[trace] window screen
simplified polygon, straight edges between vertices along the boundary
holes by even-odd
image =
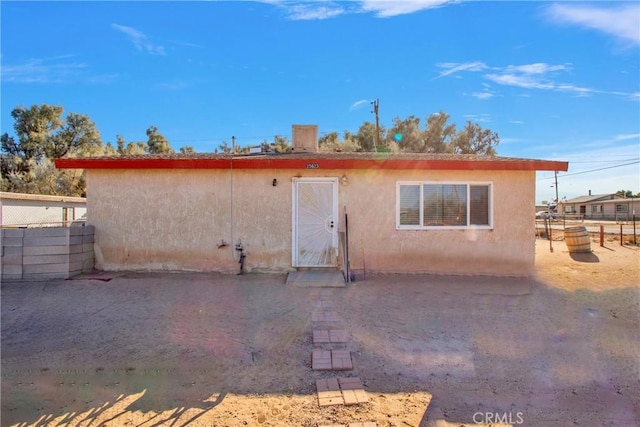
[[[442,227],[463,228],[474,226],[487,227],[492,227],[492,215],[491,184],[442,183],[424,182],[404,182],[397,185],[397,229],[417,229]]]
[[[423,184],[424,214],[424,226],[463,226],[467,225],[467,196],[466,185],[454,184],[435,185],[431,184]]]
[[[420,225],[420,184],[416,185],[400,185],[399,192],[399,219],[400,225]]]
[[[489,218],[489,186],[485,185],[470,185],[470,225],[490,225]]]

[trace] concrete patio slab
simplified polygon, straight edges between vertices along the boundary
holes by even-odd
[[[291,285],[301,287],[346,287],[344,278],[341,272],[336,270],[324,268],[312,268],[310,269],[302,269],[289,273],[287,279],[287,285]]]

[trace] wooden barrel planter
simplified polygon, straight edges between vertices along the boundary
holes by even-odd
[[[564,229],[564,239],[567,246],[569,252],[591,252],[590,243],[590,239],[589,234],[585,226],[579,227],[572,227]]]

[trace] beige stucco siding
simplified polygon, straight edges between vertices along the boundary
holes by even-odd
[[[339,224],[342,220],[345,206],[349,215],[350,263],[352,270],[372,272],[431,272],[449,274],[527,275],[531,273],[534,260],[533,208],[535,172],[499,171],[307,170],[87,170],[88,206],[89,221],[96,226],[96,266],[108,270],[137,269],[188,269],[208,271],[238,271],[234,244],[241,241],[245,249],[247,270],[280,271],[292,269],[292,177],[348,177],[348,185],[339,187]],[[405,181],[493,182],[493,230],[395,230],[396,184],[398,180]],[[274,178],[278,180],[277,186],[271,185]],[[224,241],[228,246],[218,247]]]
[[[384,178],[378,173],[363,172],[350,173],[353,177],[349,181],[349,192],[343,192],[342,199],[348,210],[350,234],[350,264],[352,269],[385,272],[431,272],[449,274],[527,275],[533,271],[535,235],[533,231],[534,172],[495,171],[491,172],[455,171],[395,171],[392,177]],[[396,202],[396,184],[399,180],[412,181],[493,182],[493,229],[463,230],[396,230],[395,210]]]
[[[260,175],[244,171],[234,171],[232,180],[230,171],[210,170],[173,170],[169,171],[151,170],[89,170],[87,174],[88,210],[91,224],[96,224],[97,267],[109,270],[136,269],[179,269],[213,271],[234,271],[238,269],[237,256],[234,247],[240,240],[246,252],[252,269],[286,269],[290,266],[291,218],[290,212],[291,190],[289,185],[272,186],[271,182],[278,174]]]

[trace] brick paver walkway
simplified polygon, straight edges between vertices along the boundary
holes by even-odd
[[[344,371],[353,369],[353,363],[350,351],[344,348],[348,341],[348,333],[346,329],[330,328],[326,329],[313,329],[313,345],[323,345],[325,348],[315,348],[312,352],[312,369],[324,371]],[[316,384],[318,403],[321,407],[336,405],[356,405],[365,403],[370,400],[359,377],[336,377],[330,378],[317,379]],[[324,290],[311,316],[313,322],[338,322],[342,320],[335,308],[336,304],[327,298],[329,294]],[[375,427],[377,423],[351,423],[348,427]]]
[[[336,329],[330,330],[313,330],[313,344],[334,343],[346,343],[348,339],[348,335],[346,330]]]
[[[321,350],[317,349],[312,351],[312,370],[349,370],[353,369],[350,351],[346,350]]]
[[[339,316],[336,311],[328,310],[317,310],[312,313],[312,321],[317,322],[335,322],[343,320]]]

